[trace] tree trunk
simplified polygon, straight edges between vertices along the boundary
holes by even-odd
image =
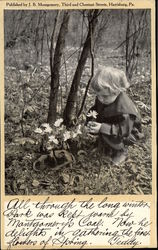
[[[129,50],[129,37],[130,29],[129,31],[130,19],[129,21],[130,17],[130,10],[128,10],[127,15],[127,22],[126,37],[126,73],[128,80],[129,78],[128,72],[129,64],[129,56],[128,58]]]
[[[59,33],[55,50],[54,55],[54,59],[53,61],[52,54],[52,50],[50,50],[50,59],[51,77],[51,86],[49,102],[49,108],[47,121],[49,124],[54,123],[55,119],[56,121],[57,109],[58,92],[59,86],[59,75],[61,63],[62,56],[65,45],[65,38],[66,34],[68,31],[69,13],[69,11],[64,11],[63,21],[61,25]],[[53,50],[53,44],[51,47],[52,47]],[[50,42],[53,42],[53,38],[52,41]]]
[[[126,74],[128,79],[131,80],[134,72],[136,72],[138,63],[139,52],[140,46],[139,42],[142,38],[142,34],[146,26],[145,22],[146,16],[146,11],[144,10],[142,10],[140,17],[136,22],[135,16],[133,10],[128,10],[127,15],[127,21],[126,38],[125,43],[126,41]]]
[[[91,40],[90,47],[91,63],[91,75],[89,79],[88,83],[85,90],[84,96],[82,101],[81,106],[77,115],[77,118],[79,118],[82,112],[86,99],[89,87],[91,83],[91,81],[94,75],[94,53],[93,48],[94,50],[94,44],[93,46],[94,40],[92,34],[91,35]],[[90,27],[90,28],[92,32],[92,27]]]
[[[89,21],[89,28],[86,40],[84,44],[83,48],[78,64],[72,83],[70,91],[68,97],[66,105],[64,112],[64,122],[66,125],[67,126],[71,126],[73,121],[76,117],[75,110],[75,105],[77,98],[78,86],[79,88],[80,81],[85,64],[87,59],[90,52],[91,42],[91,34],[93,37],[94,31],[95,33],[95,28],[97,24],[97,18],[99,10],[93,10],[95,11],[90,11],[90,15],[91,17]]]

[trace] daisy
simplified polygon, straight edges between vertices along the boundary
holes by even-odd
[[[87,117],[92,117],[96,119],[98,114],[94,109],[93,111],[91,110],[87,115]]]

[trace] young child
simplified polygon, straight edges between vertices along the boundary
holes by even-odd
[[[141,120],[140,115],[136,107],[132,101],[125,92],[128,87],[129,87],[129,83],[124,72],[118,69],[110,67],[105,67],[101,66],[92,80],[91,85],[96,94],[96,98],[95,105],[90,109],[91,111],[95,110],[97,112],[97,116],[95,121],[88,117],[87,120],[87,132],[94,134],[99,134],[103,143],[111,148],[113,153],[112,156],[112,161],[115,165],[119,165],[126,160],[128,153],[127,149],[127,145],[125,145],[125,141],[127,142],[129,138],[132,138],[132,133],[137,132],[141,125],[140,120]]]

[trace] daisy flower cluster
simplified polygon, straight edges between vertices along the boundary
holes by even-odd
[[[46,140],[46,146],[47,150],[51,150],[52,149],[55,147],[60,148],[64,145],[63,144],[67,142],[67,140],[76,138],[78,135],[82,134],[81,127],[81,125],[79,125],[70,130],[67,130],[66,126],[63,125],[63,120],[61,117],[59,120],[58,118],[52,126],[51,127],[48,123],[44,123],[38,128],[36,128],[34,132],[43,136],[45,136]]]

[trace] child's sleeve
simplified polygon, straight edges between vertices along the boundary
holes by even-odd
[[[100,133],[108,135],[110,135],[118,137],[127,137],[131,134],[132,128],[133,130],[134,121],[133,117],[129,116],[131,115],[125,114],[121,116],[123,117],[122,121],[117,124],[102,123],[100,130]]]

